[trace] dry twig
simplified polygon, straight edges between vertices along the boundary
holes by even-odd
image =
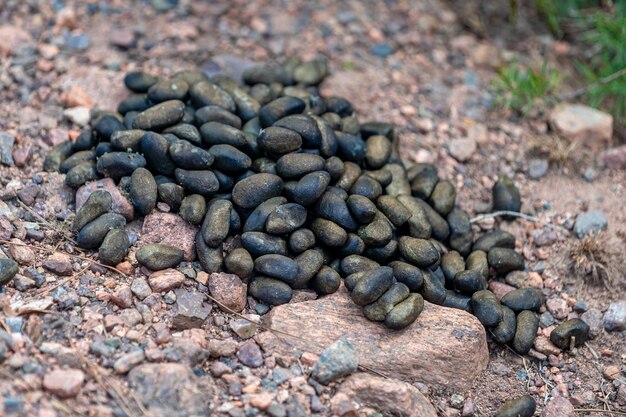
[[[475,223],[484,220],[497,217],[508,216],[520,218],[533,222],[539,223],[549,227],[561,230],[566,232],[571,233],[568,229],[562,226],[553,224],[542,220],[536,217],[526,214],[512,211],[503,210],[490,213],[479,215],[471,219],[470,218],[470,223]]]

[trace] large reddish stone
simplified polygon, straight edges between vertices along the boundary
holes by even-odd
[[[571,142],[576,142],[589,148],[594,152],[598,152],[607,148],[611,143],[613,132],[613,117],[609,114],[584,105],[578,104],[561,103],[550,112],[549,119],[552,129],[565,139]]]
[[[112,199],[112,211],[122,215],[130,222],[134,216],[134,208],[127,197],[125,197],[117,187],[111,178],[105,178],[100,180],[91,182],[84,185],[79,188],[76,193],[76,211],[80,210],[80,209],[92,193],[97,190],[104,190],[110,192]]]
[[[187,261],[193,261],[196,255],[195,246],[195,238],[198,228],[184,221],[181,217],[176,214],[159,212],[154,212],[145,217],[142,229],[141,240],[141,244],[147,244],[158,243],[173,246],[181,249],[184,253],[184,259]]]
[[[395,378],[415,379],[427,384],[462,390],[469,388],[474,380],[487,366],[489,360],[485,329],[475,317],[463,311],[439,306],[426,302],[423,312],[413,324],[402,330],[396,331],[385,328],[382,324],[369,321],[363,315],[361,308],[353,303],[343,286],[337,293],[316,300],[274,307],[266,317],[266,324],[281,333],[263,332],[256,336],[265,351],[287,356],[299,355],[303,352],[310,352],[318,355],[328,346],[340,338],[345,338],[356,348],[360,364]]]

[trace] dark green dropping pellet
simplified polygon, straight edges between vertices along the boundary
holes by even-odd
[[[296,203],[288,203],[276,207],[268,216],[265,224],[265,228],[268,233],[276,234],[280,235],[289,233],[301,227],[305,223],[307,216],[307,210],[302,206]]]
[[[389,267],[380,267],[370,271],[366,271],[351,292],[351,299],[358,305],[363,306],[372,303],[385,293],[393,283],[393,269]]]
[[[392,267],[394,276],[398,281],[405,284],[410,290],[414,292],[419,290],[423,283],[423,275],[421,270],[415,266],[405,262],[399,261],[392,261],[388,266]]]
[[[232,207],[232,203],[227,200],[214,200],[209,205],[201,229],[202,235],[204,240],[209,247],[216,247],[222,243],[228,234],[230,227],[230,220]]]
[[[388,162],[392,149],[391,143],[387,137],[379,135],[373,135],[368,138],[366,142],[366,148],[367,146],[365,157],[366,162],[369,168],[374,169],[379,169]]]
[[[506,402],[498,410],[495,417],[530,417],[534,416],[536,408],[536,403],[534,399],[528,395],[524,395],[524,396],[513,399]]]
[[[201,195],[197,194],[193,194],[184,198],[181,203],[179,211],[179,215],[186,221],[190,223],[195,225],[200,224],[203,220],[205,216],[206,210],[206,202],[205,198]]]
[[[481,250],[479,251],[489,252],[492,248],[497,247],[513,249],[515,248],[515,237],[510,233],[505,231],[499,230],[495,230],[486,233],[476,240],[473,245],[472,250],[475,251]]]
[[[99,247],[102,243],[108,232],[113,229],[121,229],[125,226],[126,222],[124,217],[116,213],[104,213],[81,228],[76,240],[78,245],[79,246],[88,249],[94,249]]]
[[[183,259],[183,251],[180,249],[169,245],[159,244],[150,244],[140,247],[136,252],[136,260],[142,265],[152,270],[161,270],[177,266]]]
[[[77,188],[86,183],[87,182],[92,181],[98,179],[98,174],[95,161],[87,161],[75,166],[67,172],[65,179],[65,184],[73,188]]]
[[[280,237],[261,232],[246,232],[241,235],[241,239],[243,247],[250,252],[253,257],[256,257],[267,254],[276,254],[287,255],[287,245],[285,240]]]
[[[428,267],[439,261],[440,254],[436,247],[429,240],[413,238],[408,236],[403,236],[398,239],[400,253],[405,259],[411,263],[419,267]]]
[[[219,188],[219,183],[214,173],[209,170],[185,170],[180,168],[176,168],[175,175],[177,182],[189,192],[195,194],[199,194],[205,196],[210,196],[217,192]]]
[[[473,233],[471,227],[469,215],[464,210],[454,209],[446,217],[450,229],[449,244],[450,248],[456,251],[466,257],[471,251],[473,238]]]
[[[157,184],[151,172],[144,168],[137,168],[131,176],[130,181],[129,193],[133,204],[141,214],[147,215],[155,208],[158,194]]]
[[[179,100],[170,100],[158,104],[138,114],[133,121],[133,129],[150,130],[160,130],[176,124],[182,120],[184,115],[185,107],[184,103]]]
[[[412,215],[408,208],[401,203],[398,199],[392,196],[383,195],[378,198],[376,202],[378,207],[393,224],[395,227],[399,227],[406,223]]]
[[[441,256],[441,267],[447,282],[452,282],[456,274],[460,272],[465,270],[465,262],[462,256],[458,252],[454,251],[451,251]]]
[[[524,310],[517,315],[517,324],[515,333],[512,344],[514,350],[521,355],[527,354],[533,346],[539,324],[539,320],[536,314],[532,311]]]
[[[446,216],[451,212],[455,205],[456,191],[453,184],[449,181],[445,180],[440,180],[434,188],[430,196],[429,201],[432,207],[442,216]]]
[[[347,241],[347,232],[337,224],[326,219],[316,218],[311,224],[311,231],[316,235],[316,240],[330,247],[340,247]]]
[[[341,278],[339,274],[333,269],[327,266],[322,266],[310,283],[311,287],[316,291],[321,294],[330,294],[335,292],[338,290],[341,283]]]
[[[249,294],[268,305],[279,305],[287,303],[291,300],[293,292],[290,286],[284,282],[279,280],[265,277],[256,277],[249,287]]]
[[[102,244],[99,249],[98,256],[99,261],[104,264],[113,266],[119,264],[127,255],[130,243],[127,233],[123,230],[115,229],[108,232]]]
[[[557,346],[564,349],[570,348],[572,344],[577,347],[583,345],[588,340],[590,328],[589,325],[579,318],[575,318],[566,321],[557,326],[550,334],[550,340]]]
[[[222,265],[224,261],[223,256],[223,249],[221,244],[213,248],[207,245],[202,236],[202,232],[198,231],[195,241],[196,245],[196,252],[198,260],[204,270],[209,273],[220,272],[222,269]]]
[[[443,305],[447,297],[447,293],[443,281],[439,279],[430,271],[424,271],[423,276],[423,283],[420,292],[425,300],[438,305]]]
[[[183,187],[174,183],[165,183],[157,185],[158,195],[159,200],[165,203],[174,211],[179,211],[183,200],[185,198],[184,189]]]
[[[497,325],[502,318],[502,308],[495,295],[490,290],[483,290],[473,293],[471,301],[473,313],[483,325],[489,327]],[[534,339],[534,333],[533,335],[533,341]]]
[[[505,306],[501,306],[502,318],[498,324],[490,330],[495,341],[503,344],[508,343],[514,338],[515,334],[517,323],[515,312],[509,308]]]
[[[258,231],[260,232],[265,231],[265,225],[270,213],[274,211],[278,207],[283,204],[287,203],[287,199],[281,196],[275,197],[266,200],[260,204],[251,212],[246,221],[243,228],[243,232]]]
[[[453,290],[446,290],[446,297],[442,305],[448,307],[463,310],[471,314],[472,312],[471,297],[467,295],[461,294]]]
[[[517,253],[514,249],[500,248],[496,247],[491,249],[488,254],[488,261],[490,266],[499,274],[505,274],[511,271],[524,269],[524,260],[521,254]]]
[[[78,211],[70,228],[74,231],[79,231],[88,223],[111,210],[112,204],[112,198],[109,192],[104,190],[97,190],[91,193],[83,205]]]
[[[309,249],[300,254],[294,259],[298,266],[299,272],[296,280],[292,287],[295,289],[304,288],[308,283],[312,279],[322,266],[324,262],[324,257],[322,251],[319,249]]]
[[[501,298],[501,303],[516,312],[519,312],[523,310],[527,310],[538,311],[545,300],[543,293],[538,288],[519,288],[521,289],[516,289],[509,292]]]
[[[487,255],[484,251],[478,250],[470,253],[466,260],[466,270],[475,270],[486,280],[488,277],[489,270],[489,266],[487,258]]]
[[[493,207],[494,211],[498,211],[502,210],[507,211],[519,212],[521,207],[521,199],[519,191],[512,180],[507,177],[500,177],[494,185],[492,190],[493,198]]]
[[[288,242],[289,248],[292,252],[297,253],[301,253],[308,249],[313,248],[316,242],[315,236],[311,230],[302,228],[295,231],[290,235]]]
[[[345,277],[346,276],[359,272],[365,271],[377,268],[380,266],[377,262],[370,259],[366,257],[358,255],[351,255],[344,257],[341,261],[341,271]]]
[[[410,293],[409,287],[402,283],[396,282],[379,298],[372,303],[365,306],[363,310],[365,317],[372,321],[383,321],[389,312],[393,309],[395,305],[399,303],[408,297]]]
[[[457,273],[454,277],[453,281],[455,289],[460,292],[466,294],[471,295],[478,291],[485,290],[487,287],[487,282],[481,274],[476,270],[465,270]]]
[[[238,275],[240,278],[245,279],[250,276],[253,270],[254,266],[254,262],[249,252],[243,248],[236,248],[228,254],[224,260],[225,266],[228,272]]]
[[[424,299],[420,294],[412,293],[405,299],[399,303],[389,312],[385,318],[384,323],[389,329],[399,330],[407,327],[414,322],[421,313],[424,306]]]
[[[252,175],[238,182],[234,187],[232,193],[233,203],[239,207],[248,208],[253,208],[273,197],[277,197],[281,194],[283,187],[282,179],[275,175],[263,173]]]
[[[267,254],[259,257],[254,260],[254,269],[258,274],[267,276],[281,280],[293,286],[300,272],[298,264],[292,259],[286,256],[277,254]]]
[[[8,284],[17,274],[19,270],[19,266],[18,263],[11,259],[5,258],[0,258],[0,288]]]

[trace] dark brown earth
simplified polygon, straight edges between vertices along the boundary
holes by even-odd
[[[508,398],[530,393],[538,404],[538,416],[554,397],[566,397],[575,409],[598,409],[594,412],[575,411],[580,416],[613,416],[609,410],[626,412],[626,333],[604,331],[601,317],[611,303],[626,299],[626,171],[605,169],[600,156],[579,148],[566,152],[548,128],[546,113],[527,120],[495,109],[489,87],[500,64],[516,57],[525,62],[557,61],[569,47],[523,25],[523,43],[515,39],[503,23],[490,27],[486,38],[469,10],[443,1],[351,2],[181,1],[159,13],[150,3],[169,4],[176,1],[80,1],[4,0],[0,5],[0,133],[16,137],[10,149],[15,165],[0,164],[0,249],[21,262],[22,290],[11,284],[0,295],[0,327],[12,336],[13,349],[0,353],[0,416],[137,416],[172,412],[160,399],[177,403],[179,415],[205,415],[213,404],[216,415],[331,415],[331,400],[339,384],[324,388],[308,381],[309,360],[268,354],[260,368],[244,365],[258,348],[254,341],[244,341],[231,330],[242,322],[202,297],[210,277],[186,264],[165,277],[185,286],[162,294],[144,293],[147,276],[135,263],[134,249],[121,267],[126,276],[115,274],[72,255],[96,259],[92,252],[81,253],[66,237],[74,210],[74,192],[63,185],[63,175],[43,172],[43,159],[52,145],[77,136],[81,127],[64,116],[64,109],[80,106],[113,109],[126,94],[121,80],[127,71],[142,69],[166,76],[180,69],[200,68],[211,75],[226,69],[235,77],[252,62],[271,62],[288,55],[308,59],[323,55],[329,59],[331,74],[321,87],[322,94],[344,96],[353,102],[360,121],[379,120],[394,122],[400,133],[399,151],[406,160],[436,163],[440,176],[457,185],[457,204],[474,216],[489,210],[492,186],[499,175],[512,175],[522,194],[523,210],[541,221],[487,219],[476,223],[476,231],[498,227],[514,233],[535,284],[544,288],[551,314],[565,318],[578,317],[573,304],[584,300],[587,309],[597,309],[596,338],[569,354],[544,346],[524,357],[490,341],[490,364],[466,391],[409,381],[428,397],[441,416],[490,415]],[[564,228],[586,210],[602,210],[610,227],[594,240],[600,279],[592,280],[590,262],[574,268],[578,239]],[[176,328],[177,306],[172,297],[199,305],[201,328]],[[531,151],[539,146],[546,149],[552,162],[544,176],[534,181],[528,174]],[[376,56],[381,43],[392,49],[387,57]],[[143,222],[135,221],[129,226],[140,236]],[[121,345],[110,355],[104,341]],[[255,313],[254,300],[249,299],[245,314]],[[19,239],[10,249],[6,240]],[[550,327],[541,330],[544,341]]]

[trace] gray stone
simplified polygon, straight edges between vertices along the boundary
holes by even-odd
[[[132,283],[130,288],[134,295],[136,295],[139,299],[143,300],[151,294],[153,293],[146,279],[144,278],[136,278]]]
[[[583,313],[580,317],[590,328],[590,334],[592,338],[597,337],[600,333],[602,329],[603,325],[603,315],[601,311],[594,308],[592,308],[587,311]]]
[[[547,171],[549,167],[549,161],[546,159],[530,159],[528,167],[528,176],[532,179],[539,179],[546,175]]]
[[[240,346],[237,352],[237,356],[240,362],[249,367],[256,368],[262,366],[264,362],[263,357],[261,351],[259,347],[253,340],[249,340],[241,345]]]
[[[12,154],[13,150],[13,146],[15,142],[15,135],[5,132],[0,132],[0,163],[9,166],[15,165]]]
[[[350,374],[356,371],[359,363],[356,351],[352,344],[345,339],[339,339],[323,351],[318,360],[312,368],[312,377],[316,380],[323,384],[327,384],[337,379]]]
[[[130,386],[148,410],[150,415],[156,417],[185,417],[191,415],[203,416],[212,414],[216,399],[214,386],[211,378],[205,377],[201,378],[195,375],[191,368],[182,364],[164,363],[162,364],[143,364],[133,369],[128,376],[128,382]]]
[[[621,331],[626,330],[626,299],[618,302],[612,303],[609,307],[604,316],[604,328],[608,331]]]
[[[608,226],[608,222],[603,212],[601,211],[592,211],[580,214],[579,214],[576,219],[574,226],[574,233],[578,238],[582,238],[588,235],[596,233],[607,228]]]
[[[117,374],[124,374],[128,372],[133,368],[141,363],[145,360],[145,355],[143,350],[136,350],[125,354],[115,361],[113,367]]]
[[[174,317],[172,324],[174,329],[181,330],[193,328],[199,328],[211,312],[211,306],[205,302],[205,296],[194,290],[188,290],[183,288],[179,288],[175,290],[176,297],[177,313]]]

